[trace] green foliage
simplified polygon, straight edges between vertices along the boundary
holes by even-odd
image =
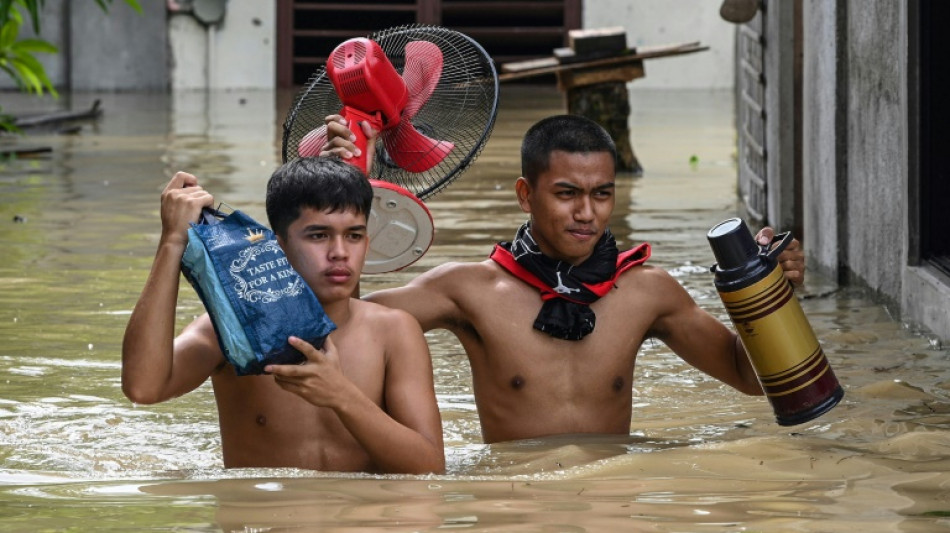
[[[18,10],[14,9],[14,5],[17,4],[27,10],[32,22],[34,33],[40,34],[39,15],[39,11],[42,7],[45,0],[0,0],[0,26],[5,28],[9,19],[16,17],[20,19],[17,23],[17,31],[22,23],[22,19]]]
[[[39,13],[45,4],[45,0],[0,0],[0,27],[4,26],[9,18],[18,12],[12,7],[17,4],[27,11],[30,17],[34,32],[39,35],[40,31],[40,24]],[[104,12],[108,12],[109,7],[113,4],[114,0],[94,0]],[[142,10],[139,0],[125,0],[125,3],[141,14]]]
[[[139,0],[125,0],[126,5],[127,4],[140,14],[142,14],[142,9],[138,1]],[[104,12],[108,12],[108,8],[110,7],[114,0],[95,0],[97,4],[101,7]]]
[[[28,16],[35,34],[39,35],[41,30],[40,21],[40,13],[46,0],[0,0],[0,70],[12,78],[21,91],[41,95],[46,92],[55,97],[59,97],[41,62],[36,58],[36,54],[55,54],[59,51],[54,45],[42,39],[36,38],[20,38],[20,30],[24,22],[23,10]],[[10,115],[5,115],[0,107],[0,130],[18,132]],[[105,13],[115,0],[94,0]],[[123,0],[141,15],[142,9],[139,0]]]
[[[57,48],[51,44],[40,39],[22,39],[18,37],[23,20],[19,12],[12,10],[0,28],[0,68],[11,77],[22,91],[41,95],[45,90],[54,96],[58,96],[41,63],[36,59],[35,54],[42,53],[54,53],[58,52]]]
[[[699,166],[699,157],[694,154],[690,156],[689,161],[689,165],[693,171],[697,170]]]

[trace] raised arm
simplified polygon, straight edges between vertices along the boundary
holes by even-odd
[[[467,286],[475,286],[468,277],[479,268],[477,263],[445,263],[417,277],[402,287],[381,290],[365,295],[362,299],[383,305],[390,308],[404,310],[416,319],[424,331],[443,328],[453,331],[465,321],[457,302],[456,291],[463,290]]]
[[[133,310],[125,332],[122,353],[122,390],[129,399],[137,403],[147,404],[160,402],[186,393],[201,384],[221,360],[210,321],[206,315],[184,330],[180,339],[175,340],[175,315],[180,275],[180,262],[187,243],[187,232],[190,221],[197,221],[202,207],[213,205],[213,197],[198,185],[196,177],[179,171],[170,181],[162,193],[161,208],[162,232],[154,261],[143,291]]]
[[[273,374],[278,385],[315,405],[333,409],[344,425],[369,455],[380,470],[387,473],[443,473],[445,466],[441,421],[436,401],[429,350],[418,324],[406,313],[385,309],[388,316],[383,326],[374,329],[374,334],[383,334],[386,347],[383,406],[378,405],[342,373],[338,353],[330,335],[321,350],[297,338],[290,338],[290,343],[308,357],[305,365],[270,365],[265,370]]]
[[[652,300],[660,304],[656,318],[650,333],[660,339],[684,360],[698,369],[746,394],[759,395],[763,393],[754,369],[741,341],[736,333],[698,306],[681,285],[667,273],[655,268],[650,274],[650,283],[645,284],[646,290],[652,290]],[[805,258],[799,241],[795,238],[777,258],[786,278],[795,286],[800,286],[804,283],[805,267]],[[770,245],[775,233],[771,227],[765,227],[756,234],[755,239],[762,246]]]
[[[650,333],[662,341],[686,362],[698,369],[746,394],[759,395],[763,393],[756,374],[737,334],[699,307],[682,286],[670,274],[655,268],[651,273],[650,287],[652,291],[651,298],[660,305],[657,316]]]

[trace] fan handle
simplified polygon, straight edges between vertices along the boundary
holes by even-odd
[[[367,146],[368,142],[361,126],[361,122],[367,122],[374,130],[379,131],[382,129],[382,119],[378,112],[370,114],[350,106],[344,106],[341,112],[341,116],[346,120],[346,123],[355,138],[354,143],[361,152],[359,156],[355,156],[346,160],[347,162],[356,166],[362,170],[364,174],[368,174],[368,159]]]

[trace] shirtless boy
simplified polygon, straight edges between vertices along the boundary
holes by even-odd
[[[318,470],[417,473],[443,472],[445,467],[441,421],[435,398],[429,349],[417,322],[405,312],[352,298],[368,250],[367,223],[373,192],[363,173],[333,157],[301,159],[281,166],[268,181],[266,207],[269,221],[291,264],[312,289],[337,329],[329,335],[322,350],[294,337],[289,341],[308,358],[303,365],[266,366],[267,375],[238,377],[221,352],[208,314],[199,317],[175,337],[175,310],[179,286],[180,263],[187,241],[189,222],[198,221],[201,209],[214,203],[193,175],[178,172],[163,190],[161,205],[162,233],[149,278],[129,321],[123,344],[122,387],[128,399],[146,405],[174,398],[195,389],[210,376],[217,403],[225,467],[293,467]]]
[[[484,439],[487,443],[562,434],[629,434],[632,414],[631,396],[635,364],[639,348],[647,338],[658,338],[691,365],[748,395],[764,394],[738,336],[699,306],[667,271],[639,262],[649,256],[648,246],[634,251],[625,270],[615,268],[616,248],[606,226],[614,206],[616,149],[608,134],[595,122],[568,115],[546,118],[528,130],[522,146],[522,175],[515,183],[517,202],[530,219],[515,235],[514,246],[503,243],[492,252],[495,258],[476,263],[446,263],[419,276],[404,287],[377,291],[364,299],[410,312],[426,331],[442,327],[457,335],[470,361],[476,401]],[[325,151],[348,157],[356,152],[347,127],[339,116],[327,117],[331,141]],[[797,241],[793,241],[779,258],[789,280],[800,285],[804,275],[804,256]],[[546,279],[546,292],[555,297],[543,302],[540,290],[502,265],[513,263]],[[607,292],[597,299],[580,290],[579,281],[606,283]],[[772,229],[766,227],[756,238],[762,244],[772,238]],[[586,298],[590,305],[574,305],[560,297]],[[363,128],[371,142],[376,132]]]

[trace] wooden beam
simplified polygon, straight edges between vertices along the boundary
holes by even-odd
[[[559,90],[569,90],[578,87],[600,83],[619,82],[626,83],[645,76],[645,73],[642,60],[632,63],[606,68],[597,68],[581,70],[570,70],[557,72]]]
[[[709,46],[702,46],[697,42],[647,47],[639,47],[635,53],[614,57],[567,64],[561,64],[554,57],[504,64],[501,67],[500,81],[507,81],[572,70],[584,69],[594,67],[611,67],[634,63],[646,59],[650,59],[688,54],[708,50]]]

